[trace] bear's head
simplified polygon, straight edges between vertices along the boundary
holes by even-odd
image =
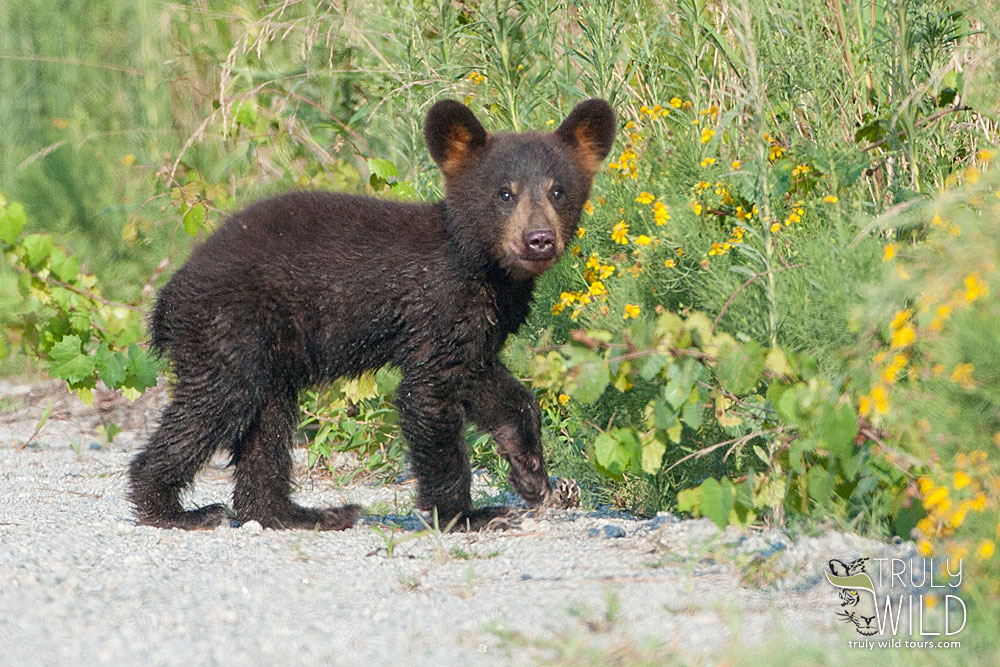
[[[605,100],[593,99],[580,103],[553,133],[488,133],[466,105],[450,100],[439,101],[429,110],[423,133],[431,155],[445,176],[448,233],[466,264],[476,266],[498,265],[518,280],[535,278],[554,264],[575,234],[594,176],[613,145],[616,126],[615,114]]]

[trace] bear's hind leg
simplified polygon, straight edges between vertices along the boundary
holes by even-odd
[[[343,530],[352,527],[360,512],[360,507],[354,505],[326,508],[306,508],[293,503],[290,498],[291,486],[291,441],[295,426],[298,407],[295,392],[291,390],[272,394],[268,399],[254,428],[245,437],[237,453],[235,479],[234,506],[239,522],[255,520],[265,527],[279,529],[295,529]]]
[[[181,493],[189,487],[198,471],[205,465],[218,446],[224,445],[225,433],[219,429],[224,422],[217,420],[206,420],[204,400],[193,404],[179,388],[173,400],[164,410],[160,424],[146,448],[134,457],[129,467],[130,499],[136,509],[140,524],[166,528],[179,528],[191,530],[214,528],[222,523],[228,512],[224,505],[214,504],[185,512],[180,501]]]

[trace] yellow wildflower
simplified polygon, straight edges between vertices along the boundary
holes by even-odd
[[[877,411],[881,414],[885,414],[888,410],[888,402],[886,393],[884,387],[881,385],[876,385],[871,392],[871,399]]]
[[[896,251],[896,247],[894,243],[890,243],[885,246],[883,253],[883,261],[891,261],[895,257]]]
[[[589,289],[590,293],[595,296],[599,296],[606,293],[607,289],[601,281],[595,281],[590,284]]]
[[[671,258],[664,260],[664,264],[666,268],[673,268],[675,265],[675,260]]]
[[[893,333],[891,339],[891,347],[893,349],[906,347],[912,344],[915,339],[915,331],[911,325],[905,324]]]
[[[690,110],[693,108],[693,104],[690,100],[686,100],[681,104],[681,108],[685,110]]]
[[[769,230],[773,233],[777,233],[781,228],[781,224],[777,222],[773,222]]]
[[[468,77],[469,81],[473,83],[474,85],[478,85],[482,83],[485,79],[484,75],[475,71],[471,71]]]
[[[628,224],[624,220],[620,220],[613,228],[612,233],[612,240],[616,243],[627,245],[628,243],[627,233],[629,228]]]
[[[934,482],[928,477],[922,475],[917,481],[920,492],[923,496],[929,495],[931,491],[935,488]]]
[[[894,331],[899,329],[908,322],[913,313],[911,309],[904,309],[896,313],[893,319],[890,323],[890,329]]]
[[[630,304],[625,304],[624,310],[623,319],[635,318],[639,315],[640,311],[640,307],[636,305]]]
[[[589,215],[593,215],[595,209],[593,205],[589,199],[584,203],[583,210],[586,211]]]
[[[948,497],[949,493],[948,487],[942,486],[936,488],[933,492],[924,499],[923,504],[926,510],[930,510],[936,506],[940,505]]]
[[[725,250],[721,244],[717,242],[713,242],[712,246],[708,254],[709,256],[720,255],[725,254]]]
[[[933,547],[931,543],[927,540],[921,540],[917,546],[919,551],[921,555],[926,557],[931,555],[933,552]]]
[[[861,416],[866,416],[870,414],[871,408],[871,398],[867,395],[865,395],[860,397],[858,405],[858,411]]]
[[[963,471],[960,470],[955,472],[954,476],[953,485],[956,490],[960,490],[968,486],[972,479]]]
[[[704,168],[712,165],[716,162],[714,157],[705,157],[701,162],[701,166]]]
[[[741,164],[740,160],[733,160],[731,164],[731,168],[734,170],[738,170],[741,168]]]
[[[983,560],[988,560],[995,554],[995,545],[993,540],[987,539],[982,541],[977,549],[976,554],[977,557]]]
[[[707,128],[703,128],[701,136],[701,143],[706,143],[710,141],[714,137],[715,133],[713,129]]]
[[[988,295],[988,289],[981,279],[978,272],[972,272],[964,280],[965,290],[964,297],[967,302],[971,302],[982,296]]]
[[[779,159],[786,151],[784,147],[775,144],[770,146],[768,152],[769,160],[773,161]]]
[[[682,100],[677,97],[672,97],[669,101],[670,106],[674,108],[680,108],[682,105]]]
[[[577,233],[577,237],[581,238],[585,235],[587,227],[582,226],[578,228]]]
[[[691,202],[690,206],[695,215],[702,215],[703,208],[701,204],[697,202]]]
[[[649,204],[653,202],[655,198],[651,193],[642,190],[636,200],[636,201],[644,205]]]
[[[824,197],[823,202],[831,204],[836,203],[840,200],[837,196],[833,195],[828,195]]]
[[[122,156],[121,160],[121,164],[125,166],[129,166],[133,164],[136,158],[134,154],[129,153]]]
[[[649,245],[652,239],[646,235],[639,235],[636,240],[636,244],[641,246],[645,246]]]
[[[658,201],[653,204],[654,214],[654,218],[656,225],[661,226],[665,224],[670,218],[670,216],[666,206],[662,202]]]
[[[560,405],[564,406],[569,402],[570,398],[569,396],[561,392],[558,396],[558,400],[560,404]]]
[[[950,376],[950,380],[966,389],[971,389],[974,385],[972,374],[974,367],[972,363],[959,363],[955,368]]]

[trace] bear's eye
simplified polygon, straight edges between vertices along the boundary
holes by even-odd
[[[562,199],[564,195],[564,189],[560,186],[555,186],[551,191],[551,195],[554,200],[558,200]]]
[[[502,201],[507,202],[511,201],[513,195],[509,188],[504,187],[500,189],[499,193],[499,197]]]

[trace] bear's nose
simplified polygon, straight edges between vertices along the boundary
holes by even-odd
[[[555,256],[555,232],[549,229],[538,229],[524,232],[522,239],[528,255],[529,259],[549,259]]]

